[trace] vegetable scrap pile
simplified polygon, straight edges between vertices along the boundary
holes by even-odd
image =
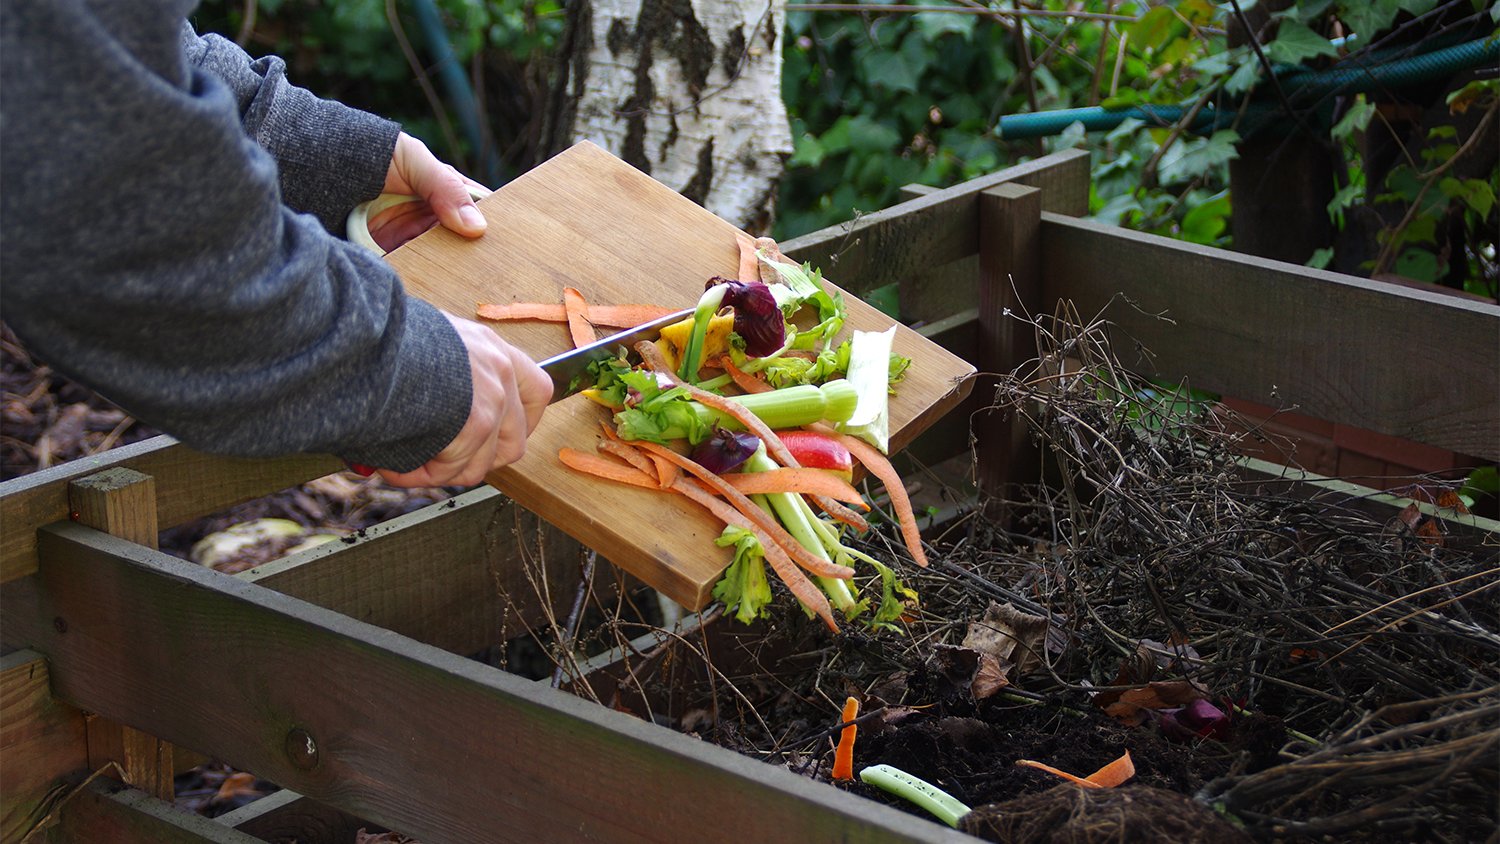
[[[1017,518],[1004,526],[982,516],[981,501],[927,537],[931,565],[903,577],[923,598],[882,628],[847,626],[836,636],[794,617],[746,628],[710,621],[696,639],[661,630],[659,647],[636,654],[618,687],[579,692],[789,770],[919,814],[927,811],[860,780],[862,772],[884,764],[921,778],[977,810],[971,831],[1000,840],[1051,841],[1067,820],[1067,840],[1492,841],[1500,782],[1500,551],[1492,537],[1433,519],[1415,506],[1382,510],[1336,491],[1316,494],[1245,475],[1233,458],[1235,438],[1247,435],[1217,406],[1169,395],[1121,367],[1105,323],[1066,310],[1037,320],[1040,358],[1000,382],[995,407],[1028,420],[1055,478],[1005,502]],[[1133,776],[1107,789],[1058,780],[1058,771],[1089,782],[1129,753]],[[598,648],[639,641],[644,625],[608,622],[596,632]],[[890,538],[872,533],[845,540],[875,558],[891,554]],[[1435,489],[1425,499],[1462,506]]]
[[[838,340],[847,315],[841,296],[827,292],[819,272],[786,259],[773,240],[740,238],[738,279],[711,278],[691,317],[662,329],[660,340],[621,350],[618,358],[590,367],[595,382],[583,395],[614,412],[593,449],[564,447],[557,457],[567,468],[611,482],[687,497],[725,526],[716,544],[733,549],[733,559],[713,594],[743,623],[769,615],[773,598],[767,564],[809,615],[838,631],[835,614],[873,626],[894,625],[917,598],[891,566],[847,541],[847,533],[867,531],[869,506],[852,484],[856,462],[885,485],[912,561],[927,565],[917,525],[903,483],[888,461],[888,400],[911,361],[891,350],[895,327],[882,332],[854,331],[848,340]],[[595,343],[594,326],[629,327],[672,312],[653,305],[597,305],[567,287],[561,303],[480,304],[476,313],[489,320],[535,319],[567,322],[575,346]],[[872,570],[868,577],[856,578],[856,566]]]

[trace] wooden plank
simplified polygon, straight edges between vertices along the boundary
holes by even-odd
[[[1121,361],[1142,374],[1188,379],[1190,386],[1376,431],[1491,460],[1500,458],[1500,306],[1418,289],[1250,257],[1051,214],[1043,214],[1042,241],[1048,301],[1069,298],[1089,317],[1114,300],[1107,314],[1122,336],[1140,344],[1150,355]]]
[[[303,844],[353,841],[359,830],[375,831],[375,825],[286,789],[282,789],[215,819],[217,823],[252,836],[257,840],[274,842],[293,841]]]
[[[543,620],[541,590],[550,596],[555,612],[565,613],[580,577],[578,544],[488,485],[363,530],[343,541],[326,543],[234,576],[455,653],[469,655],[514,636]]]
[[[979,410],[993,403],[994,396],[992,386],[976,388],[957,406],[915,440],[902,454],[924,465],[931,466],[961,454],[971,454],[971,421]],[[918,329],[924,335],[967,360],[978,360],[979,351],[979,310],[971,307],[943,319],[927,324]]]
[[[50,692],[48,664],[38,653],[23,649],[0,658],[0,842],[17,842],[48,814],[49,796],[65,777],[81,772],[87,764],[87,744],[83,714],[79,710],[54,700]]]
[[[878,287],[916,277],[927,269],[979,253],[979,194],[991,188],[1011,182],[1037,187],[1043,191],[1043,210],[1069,214],[1087,214],[1089,185],[1089,153],[1079,150],[1066,150],[960,184],[789,241],[782,246],[790,256],[820,267],[850,292],[861,294]]]
[[[244,459],[202,454],[163,436],[127,445],[4,482],[0,487],[0,547],[0,584],[36,571],[36,526],[69,518],[68,484],[77,479],[111,467],[129,467],[157,479],[159,520],[162,528],[174,526],[249,500],[323,476],[344,468],[338,460],[326,455],[300,455],[271,459]]]
[[[113,781],[101,778],[90,782],[68,798],[61,811],[58,825],[49,832],[48,841],[54,844],[77,844],[81,842],[108,842],[112,844],[262,844],[261,840],[208,818],[187,812],[136,789],[126,788]]]
[[[482,841],[660,841],[664,830],[683,840],[778,840],[790,832],[807,841],[967,841],[954,831],[552,690],[308,604],[67,522],[43,528],[35,606],[18,608],[14,620],[52,661],[55,695],[185,746],[211,750],[226,761],[318,800],[433,844]],[[49,622],[66,619],[66,634]]]
[[[76,522],[125,540],[154,550],[158,548],[157,499],[154,479],[130,468],[114,467],[74,481],[69,486],[70,509]],[[174,796],[174,754],[171,746],[150,735],[96,718],[88,721],[91,752],[96,746],[113,745],[115,733],[119,735],[120,755],[101,758],[91,755],[89,766],[96,769],[111,759],[120,762],[124,770],[126,782],[155,797],[170,801]],[[102,733],[98,739],[92,735],[95,731]]]
[[[1256,458],[1242,457],[1236,461],[1241,473],[1270,494],[1278,491],[1306,498],[1322,498],[1367,514],[1383,522],[1388,522],[1409,506],[1414,506],[1423,514],[1439,521],[1445,542],[1456,547],[1488,547],[1492,557],[1500,543],[1500,521],[1440,507],[1432,503],[1403,497],[1338,478],[1334,478]]]
[[[1034,330],[1025,320],[1038,314],[1042,285],[1039,243],[1041,196],[1039,189],[1008,183],[985,191],[980,197],[980,294],[979,298],[980,350],[976,362],[982,372],[993,377],[1009,373],[1037,355]],[[979,488],[998,504],[1008,497],[1007,484],[1035,479],[1036,452],[1032,446],[1027,422],[1013,413],[990,412],[979,417],[976,451]],[[986,377],[979,390],[991,394],[997,381]]]
[[[738,262],[737,229],[593,144],[582,143],[518,178],[478,204],[489,220],[488,234],[472,242],[438,227],[388,255],[410,291],[452,312],[470,315],[481,301],[559,301],[564,285],[577,286],[591,302],[607,303],[643,302],[684,308],[695,303],[709,277],[735,275]],[[732,558],[732,550],[713,545],[723,526],[687,498],[607,483],[565,468],[556,457],[562,447],[593,450],[609,412],[580,396],[552,405],[528,443],[526,458],[491,474],[488,480],[520,503],[685,606],[697,610],[709,602],[713,585]],[[891,448],[898,450],[963,397],[973,367],[900,325],[893,348],[914,361],[890,407]],[[510,342],[535,358],[555,354],[571,346],[566,328],[555,324],[507,323],[497,329]],[[847,297],[846,332],[887,328],[892,320],[855,297]]]

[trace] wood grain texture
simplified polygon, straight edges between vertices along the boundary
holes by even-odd
[[[47,663],[38,653],[22,649],[0,658],[0,842],[17,842],[47,814],[48,795],[64,778],[81,772],[87,764],[87,745],[83,713],[52,698]]]
[[[114,467],[74,481],[69,486],[69,500],[73,521],[126,541],[152,549],[158,549],[157,500],[155,482],[152,477],[126,467]],[[119,736],[120,755],[101,758],[91,752],[90,766],[97,769],[108,760],[120,761],[127,782],[154,797],[170,801],[174,796],[174,751],[170,745],[151,735],[97,718],[87,720],[91,749],[115,744],[115,734]]]
[[[606,304],[641,302],[671,307],[691,307],[711,276],[733,276],[737,270],[736,228],[593,145],[584,142],[532,170],[479,203],[490,223],[486,236],[472,242],[437,228],[387,256],[412,292],[455,314],[472,315],[478,302],[561,301],[563,286],[578,287],[590,302]],[[495,472],[487,479],[520,503],[683,605],[698,610],[709,602],[713,585],[733,554],[712,544],[723,526],[683,497],[611,484],[567,470],[556,458],[561,447],[592,450],[608,412],[579,396],[549,407],[522,461]],[[900,448],[965,395],[972,366],[901,326],[893,350],[914,359],[890,409],[892,450]],[[538,359],[570,348],[566,327],[553,324],[508,323],[497,329],[506,340]],[[850,314],[844,331],[884,329],[892,321],[853,296],[845,296]]]
[[[516,636],[544,618],[538,588],[547,590],[555,611],[565,614],[580,576],[578,544],[488,485],[363,530],[342,541],[326,543],[234,576],[455,653],[468,655]]]
[[[317,800],[433,844],[503,841],[660,841],[667,829],[674,840],[720,840],[729,830],[737,840],[870,841],[966,841],[959,833],[712,746],[297,600],[66,522],[44,528],[36,605],[17,615],[52,663],[55,695],[185,746],[212,750],[225,760]],[[317,755],[296,764],[307,743],[310,736]],[[66,634],[41,620],[67,619]]]
[[[136,789],[123,788],[113,780],[97,779],[69,798],[61,813],[58,825],[48,833],[51,844],[80,844],[84,842],[108,842],[112,844],[261,844],[261,840],[208,818],[185,811]]]
[[[1043,214],[1042,245],[1048,311],[1055,299],[1070,298],[1087,317],[1114,301],[1106,316],[1150,354],[1121,363],[1143,374],[1188,379],[1190,386],[1392,435],[1491,460],[1500,459],[1500,306],[1217,250],[1051,214]]]
[[[0,553],[0,584],[25,576],[36,570],[36,527],[69,518],[68,485],[73,481],[112,467],[128,467],[157,479],[157,514],[161,528],[171,527],[252,499],[344,469],[338,459],[325,455],[300,455],[271,459],[245,459],[203,454],[162,436],[113,449],[96,456],[82,458],[0,484]]]
[[[859,293],[919,276],[930,268],[975,255],[979,250],[979,193],[1002,184],[1015,183],[1041,188],[1043,209],[1062,214],[1087,214],[1089,187],[1089,154],[1080,150],[1066,150],[925,195],[789,241],[782,246],[788,255],[819,267],[842,284],[844,288]]]
[[[294,841],[300,844],[316,844],[353,841],[360,829],[373,832],[373,824],[283,788],[241,808],[217,817],[215,822],[250,835],[260,841],[279,842]]]
[[[1043,267],[1040,256],[1039,235],[1042,200],[1040,189],[1018,184],[1005,184],[984,191],[979,197],[980,259],[979,305],[980,347],[976,362],[982,372],[980,390],[992,394],[999,375],[1009,373],[1037,355],[1034,329],[1024,320],[1039,313]],[[995,503],[995,516],[1002,517],[1001,502],[1016,498],[1004,488],[1010,482],[1028,482],[1036,477],[1036,449],[1032,446],[1027,422],[1013,413],[988,412],[976,418],[978,482],[981,489]]]

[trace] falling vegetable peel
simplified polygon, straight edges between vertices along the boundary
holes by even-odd
[[[890,353],[890,332],[860,332],[837,347],[832,340],[843,323],[843,300],[826,292],[816,271],[787,262],[771,240],[739,240],[740,279],[711,279],[691,319],[665,328],[659,341],[635,344],[644,366],[638,371],[622,361],[604,361],[590,367],[598,382],[584,394],[616,411],[595,454],[563,447],[558,459],[572,470],[619,483],[687,496],[725,525],[717,543],[734,549],[734,558],[713,592],[742,621],[757,617],[772,598],[762,565],[768,562],[806,609],[836,631],[832,608],[852,620],[870,609],[872,598],[861,599],[849,586],[856,562],[870,565],[879,577],[879,604],[868,618],[871,625],[894,626],[915,596],[885,564],[843,543],[838,522],[863,532],[869,523],[847,504],[870,509],[850,483],[856,458],[889,488],[904,538],[918,564],[926,565],[913,517],[898,475],[884,457],[890,387],[908,362]],[[569,288],[561,308],[482,306],[482,316],[566,319],[576,344],[588,342],[604,311]],[[817,308],[818,324],[798,332],[790,318],[806,304]],[[746,394],[730,398],[713,392],[731,384]],[[667,444],[684,439],[690,444],[691,458]],[[770,287],[759,282],[762,274],[775,280]],[[798,429],[820,422],[817,432]]]

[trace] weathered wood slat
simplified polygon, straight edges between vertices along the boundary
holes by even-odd
[[[485,841],[660,841],[664,830],[683,840],[757,840],[964,841],[953,831],[642,722],[283,595],[214,573],[68,522],[43,528],[35,606],[19,608],[16,620],[53,665],[55,695],[185,746],[213,748],[227,761],[330,805],[433,843]],[[52,620],[65,619],[65,634]]]
[[[845,224],[836,225],[788,241],[782,246],[788,255],[819,268],[845,290],[861,295],[877,287],[913,278],[929,268],[974,255],[979,252],[978,197],[985,190],[1011,182],[1041,188],[1044,210],[1068,214],[1087,214],[1090,172],[1088,152],[1068,149],[872,213]]]
[[[1017,184],[1008,184],[989,189],[980,195],[980,280],[979,295],[980,349],[976,364],[981,373],[979,387],[981,392],[993,391],[998,376],[1009,372],[1036,356],[1036,337],[1023,320],[1027,314],[1035,314],[1040,304],[1044,270],[1038,244],[1042,198],[1039,189]],[[1002,502],[1007,483],[1034,479],[1035,453],[1025,421],[1014,414],[988,413],[977,423],[976,447],[980,489]]]
[[[48,841],[52,844],[80,844],[84,842],[108,842],[112,844],[262,844],[261,840],[207,818],[184,811],[136,789],[124,788],[114,781],[100,778],[91,782],[69,798],[61,811],[58,825],[49,832]]]
[[[1114,300],[1107,317],[1150,354],[1121,362],[1143,374],[1187,379],[1192,386],[1489,459],[1500,459],[1500,306],[1212,249],[1053,214],[1043,214],[1042,245],[1047,284],[1044,311],[1058,298],[1072,299],[1087,317]]]
[[[0,657],[0,842],[16,842],[47,815],[48,794],[63,777],[81,772],[87,765],[87,743],[83,712],[52,699],[47,662],[36,652],[22,650]]]
[[[543,618],[537,589],[546,589],[557,611],[564,612],[579,580],[578,544],[488,485],[365,529],[343,541],[328,543],[240,573],[237,577],[458,654],[471,654],[517,635]]]
[[[361,828],[371,831],[372,824],[283,788],[241,808],[215,818],[217,823],[250,835],[261,841],[295,841],[301,844],[316,844],[353,841]]]
[[[153,549],[158,548],[157,496],[154,478],[129,468],[113,467],[74,481],[69,486],[69,505],[77,522],[121,539]],[[126,782],[154,797],[169,801],[174,795],[174,752],[172,747],[151,735],[94,717],[87,722],[90,738],[90,767],[97,769],[108,760],[117,761],[123,766]],[[92,752],[95,747],[114,744],[117,733],[121,754],[101,758]]]
[[[7,526],[0,534],[0,584],[36,571],[36,539],[33,527],[69,518],[68,483],[111,467],[127,467],[156,478],[158,492],[157,513],[162,527],[169,527],[222,510],[230,506],[339,471],[344,466],[328,455],[302,455],[272,459],[242,459],[203,454],[162,436],[125,446],[0,483],[0,524]]]

